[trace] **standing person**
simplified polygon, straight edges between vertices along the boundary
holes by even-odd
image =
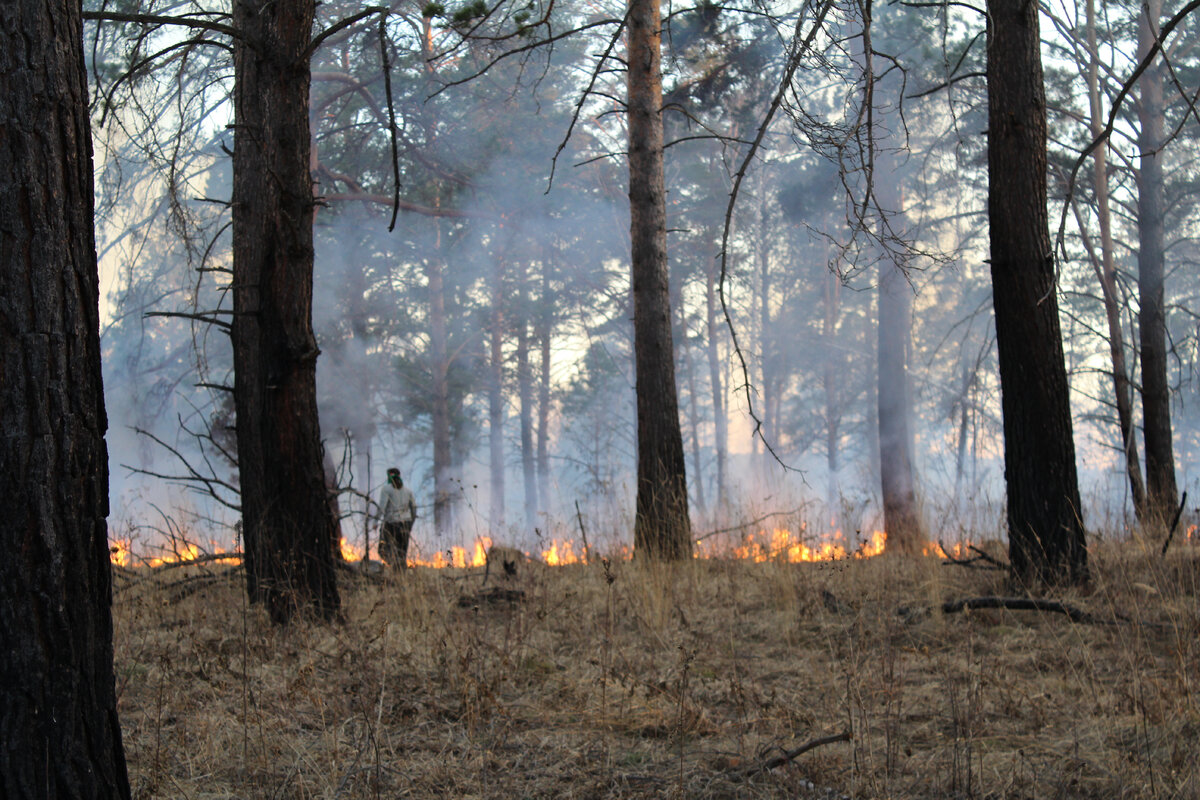
[[[407,553],[413,522],[417,516],[414,495],[403,483],[399,468],[392,467],[387,470],[387,481],[381,491],[379,503],[381,524],[380,555],[390,566],[399,569],[405,569],[407,565]]]

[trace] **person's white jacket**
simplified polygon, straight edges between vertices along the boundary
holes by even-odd
[[[381,490],[379,503],[380,509],[380,516],[383,522],[388,523],[409,522],[414,520],[416,516],[415,500],[412,492],[405,486],[398,488],[387,482]]]

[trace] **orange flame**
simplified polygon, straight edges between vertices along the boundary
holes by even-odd
[[[552,540],[550,549],[541,552],[542,559],[547,565],[556,566],[580,563],[584,561],[582,554],[576,554],[574,550],[574,543],[569,540]]]
[[[836,531],[826,540],[809,545],[789,530],[776,528],[770,533],[763,531],[745,537],[741,546],[735,547],[733,553],[735,557],[757,562],[776,561],[787,563],[797,563],[840,560],[848,558],[867,558],[883,553],[886,543],[886,534],[882,531],[875,531],[868,539],[860,540],[858,544],[850,549],[845,536],[840,530]]]
[[[486,566],[487,552],[493,541],[488,537],[482,536],[477,538],[470,549],[460,546],[452,546],[447,550],[435,552],[431,558],[423,558],[420,554],[408,556],[408,566],[420,566],[438,569],[449,567],[461,568],[474,567],[481,567]]]
[[[887,541],[886,532],[876,530],[869,537],[855,536],[852,542],[840,529],[819,541],[807,536],[803,525],[799,534],[783,528],[759,531],[743,537],[740,544],[729,550],[709,542],[697,542],[694,558],[721,558],[730,557],[758,562],[801,563],[870,558],[884,552]],[[206,553],[193,543],[171,554],[147,559],[134,555],[131,540],[112,540],[110,548],[110,562],[127,568],[136,564],[152,567],[198,560],[203,555],[208,560],[232,564],[241,563],[240,552],[229,552],[226,558],[211,559],[227,552],[215,543]],[[479,536],[470,547],[456,546],[425,556],[418,550],[407,559],[409,566],[434,568],[478,568],[486,565],[487,553],[493,542],[489,536]],[[541,560],[550,567],[586,563],[586,554],[571,539],[551,539],[549,547],[540,551]],[[926,544],[921,551],[923,556],[963,558],[969,555],[968,544],[959,542],[943,552],[937,543]],[[348,562],[361,562],[366,556],[363,547],[342,537],[340,541],[341,556]],[[607,553],[613,560],[627,560],[633,557],[631,547],[621,547]],[[1198,527],[1191,525],[1186,532],[1186,540],[1193,541]]]
[[[129,567],[132,559],[131,541],[127,539],[123,540],[117,540],[110,545],[110,562],[118,566],[125,567]]]

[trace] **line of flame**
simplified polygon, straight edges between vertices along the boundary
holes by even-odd
[[[803,536],[780,527],[769,532],[764,530],[743,537],[740,544],[730,549],[720,550],[701,541],[695,549],[694,558],[731,558],[762,562],[771,561],[789,563],[815,562],[870,558],[885,552],[887,536],[883,531],[875,531],[868,537],[852,544],[839,529],[820,541],[807,543]],[[492,539],[482,535],[470,547],[454,546],[427,556],[418,551],[408,557],[408,565],[435,569],[485,567]],[[134,555],[130,539],[113,540],[110,549],[110,562],[123,567],[138,565],[154,567],[197,560],[202,556],[221,555],[227,552],[216,544],[206,553],[193,544],[173,554],[145,559]],[[551,567],[586,563],[588,554],[569,539],[552,539],[548,548],[539,551],[540,560]],[[344,536],[339,544],[342,558],[348,562],[361,562],[365,555],[362,546],[351,543]],[[938,543],[929,543],[921,550],[924,556],[946,558]],[[959,543],[949,548],[949,555],[957,559],[968,555],[968,544]],[[627,560],[633,556],[628,546],[607,555],[617,560]],[[240,564],[241,552],[229,551],[228,558],[219,559],[220,563]],[[1187,529],[1186,538],[1190,541],[1198,530],[1194,524]],[[372,546],[371,558],[379,559],[376,548]],[[531,553],[525,553],[532,558],[538,557]]]

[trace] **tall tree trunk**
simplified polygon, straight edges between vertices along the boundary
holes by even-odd
[[[111,579],[107,542],[108,484],[105,413],[100,364],[97,266],[93,235],[93,180],[79,4],[11,2],[0,8],[0,174],[0,307],[0,493],[8,510],[0,524],[0,544],[6,553],[0,575],[0,797],[118,798],[130,796],[116,707],[112,662]]]
[[[716,514],[725,514],[728,502],[728,480],[727,473],[728,451],[728,420],[725,408],[725,386],[722,375],[720,352],[720,345],[722,329],[717,313],[717,301],[718,261],[711,257],[706,264],[705,305],[706,351],[714,421],[714,446],[716,465]]]
[[[0,247],[0,495],[5,511],[0,522],[0,751],[0,798],[130,798],[130,791],[116,706],[111,609],[111,577],[107,537],[108,475],[99,337],[98,280],[93,228],[93,172],[79,2],[12,0],[0,5]]]
[[[517,277],[518,285],[517,344],[517,368],[522,468],[524,495],[524,520],[527,529],[535,527],[538,509],[536,465],[534,446],[532,371],[530,357],[528,314],[529,307],[527,266],[522,262]]]
[[[1102,292],[1108,330],[1115,402],[1125,464],[1136,516],[1140,520],[1144,518],[1146,509],[1146,494],[1139,460],[1133,414],[1132,389],[1126,362],[1117,285],[1107,172],[1107,142],[1096,149],[1093,156],[1093,173],[1101,240],[1100,259],[1093,258]],[[1104,126],[1099,87],[1099,58],[1096,33],[1095,0],[1086,0],[1086,23],[1089,52],[1088,77],[1090,128],[1093,138],[1099,137]]]
[[[693,494],[698,513],[703,516],[707,508],[707,502],[704,481],[704,475],[699,427],[701,418],[698,403],[695,363],[692,353],[691,343],[687,334],[686,321],[681,321],[684,339],[682,345],[684,365],[687,373],[688,395],[689,436],[693,461],[691,473],[694,487]]]
[[[502,531],[505,526],[505,464],[504,427],[505,406],[503,388],[503,354],[504,314],[504,260],[497,258],[495,264],[491,296],[490,348],[488,394],[489,428],[490,508],[489,521],[492,531]]]
[[[1178,503],[1170,412],[1170,392],[1167,374],[1164,292],[1164,185],[1161,148],[1164,144],[1164,74],[1161,55],[1140,77],[1138,111],[1140,126],[1139,134],[1138,217],[1139,241],[1138,267],[1139,311],[1138,322],[1141,350],[1142,392],[1148,507],[1151,517],[1161,524],[1170,517]],[[1138,58],[1143,58],[1153,45],[1162,17],[1162,0],[1147,0],[1139,19]]]
[[[989,0],[987,85],[989,113],[989,218],[993,296],[1002,396],[1010,559],[1015,579],[1027,583],[1080,583],[1088,578],[1085,536],[1081,518],[1067,379],[1059,326],[1053,257],[1046,207],[1046,114],[1037,5],[1020,0]]]
[[[446,311],[445,269],[443,247],[442,223],[439,217],[435,222],[435,245],[425,265],[430,307],[431,420],[433,442],[434,524],[436,536],[442,540],[451,534],[456,493],[453,484],[449,379],[450,360]],[[422,21],[421,54],[424,67],[425,89],[428,96],[432,96],[435,85],[433,53],[433,16],[423,16]],[[425,140],[430,143],[436,139],[436,129],[432,118],[426,118]],[[434,208],[441,209],[440,191],[435,189]]]
[[[629,149],[629,193],[631,220],[631,264],[633,293],[638,450],[635,552],[652,559],[681,559],[691,557],[692,547],[682,437],[679,421],[667,266],[663,144],[660,0],[629,0],[627,19],[628,41],[627,101]]]
[[[369,313],[365,307],[367,277],[363,265],[367,256],[356,248],[356,266],[349,270],[346,283],[342,288],[347,315],[349,319],[352,337],[346,346],[350,351],[350,362],[353,366],[351,377],[357,410],[351,418],[350,436],[353,452],[351,487],[359,489],[361,498],[364,560],[370,557],[370,532],[372,515],[371,446],[376,430],[372,402],[376,380],[372,370],[367,368],[370,339],[368,324]]]
[[[445,305],[444,267],[441,261],[440,231],[438,245],[427,261],[426,272],[430,301],[430,348],[433,454],[434,492],[434,528],[439,539],[448,536],[452,528],[453,496],[451,453],[448,338]]]
[[[845,378],[844,360],[834,345],[840,302],[841,279],[830,269],[826,274],[823,302],[822,337],[825,346],[822,373],[822,380],[825,405],[825,446],[828,478],[827,489],[827,505],[830,516],[829,523],[838,529],[842,526],[839,477],[839,457],[840,425],[843,412],[840,389]]]
[[[759,340],[761,353],[760,370],[760,383],[762,402],[763,435],[774,438],[777,434],[772,424],[772,413],[775,400],[774,382],[775,378],[772,369],[772,362],[775,350],[775,343],[772,327],[770,295],[772,289],[769,252],[769,243],[772,237],[767,225],[768,219],[766,205],[768,192],[762,190],[758,193],[759,205],[758,213],[759,229],[756,246],[759,278],[758,306]],[[762,473],[766,480],[771,474],[770,466],[771,455],[765,452]],[[770,486],[764,479],[763,487]]]
[[[235,82],[235,129],[233,209],[234,316],[232,326],[235,373],[234,390],[247,583],[251,601],[263,603],[274,623],[286,623],[300,610],[310,610],[327,619],[337,614],[339,599],[330,547],[334,524],[325,492],[315,385],[317,347],[311,322],[313,261],[312,228],[314,205],[310,165],[309,98],[310,71],[306,53],[311,37],[315,0],[237,0],[233,6]]]
[[[549,275],[550,265],[543,261],[540,301],[541,311],[537,333],[540,350],[540,372],[538,388],[537,458],[539,491],[541,510],[549,510],[550,499],[549,424],[551,405],[551,396],[550,392],[552,360],[551,353],[551,339],[553,328],[553,309],[551,303],[552,294]]]
[[[877,389],[881,484],[885,529],[888,548],[904,553],[918,553],[926,538],[924,528],[917,508],[912,460],[911,402],[907,370],[912,298],[910,287],[901,269],[891,260],[885,259],[879,263],[880,275],[878,298]]]
[[[970,416],[970,395],[974,380],[973,371],[964,352],[961,364],[960,396],[958,401],[959,421],[956,451],[954,496],[961,509],[962,506],[962,492],[965,473],[967,445]]]

